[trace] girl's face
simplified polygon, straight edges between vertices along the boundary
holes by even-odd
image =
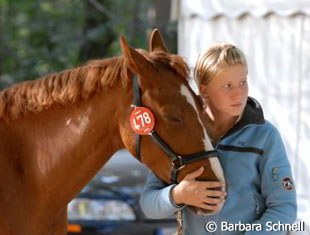
[[[237,117],[241,115],[243,111],[246,104],[248,95],[247,72],[247,67],[243,65],[239,64],[237,65],[229,66],[225,68],[218,74],[205,86],[201,85],[202,94],[206,101],[208,106],[211,110],[214,116],[219,116],[217,115],[226,116]]]

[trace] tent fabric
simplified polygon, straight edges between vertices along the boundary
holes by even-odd
[[[272,13],[282,16],[287,16],[299,13],[310,15],[310,7],[309,0],[296,0],[292,1],[278,0],[257,0],[253,1],[237,0],[207,0],[189,1],[181,1],[180,8],[181,6],[181,17],[190,17],[196,15],[202,18],[207,19],[213,18],[222,15],[232,19],[237,18],[245,14],[250,14],[256,17],[261,17],[267,14]]]
[[[262,104],[266,118],[272,122],[280,131],[292,166],[298,195],[298,220],[306,221],[306,225],[310,228],[310,173],[308,169],[310,169],[310,17],[309,13],[310,1],[267,1],[258,1],[250,4],[258,4],[260,9],[253,9],[249,7],[249,3],[241,3],[246,1],[228,1],[181,0],[178,37],[178,53],[186,58],[190,66],[193,67],[198,57],[207,47],[216,42],[231,42],[243,50],[248,60],[249,70],[249,79],[250,95],[254,97]],[[240,18],[240,12],[246,12],[245,9],[254,14],[244,14]],[[238,10],[235,2],[238,2],[243,6]],[[198,91],[193,82],[193,87]],[[309,234],[309,230],[304,234]]]

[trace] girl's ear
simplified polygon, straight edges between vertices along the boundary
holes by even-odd
[[[204,96],[207,96],[207,86],[202,84],[200,84],[199,87],[200,94]]]

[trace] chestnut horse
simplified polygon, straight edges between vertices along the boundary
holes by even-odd
[[[186,80],[188,76],[188,67],[181,57],[168,53],[161,36],[155,29],[150,38],[150,51],[135,50],[129,46],[124,38],[120,40],[122,56],[91,61],[80,67],[49,75],[43,78],[14,85],[0,92],[0,235],[65,235],[67,226],[67,203],[82,189],[118,149],[127,148],[134,156],[139,150],[140,160],[169,184],[171,173],[171,164],[177,165],[177,181],[187,173],[204,164],[206,170],[200,179],[205,180],[225,180],[217,157],[199,157],[195,154],[213,149],[201,119],[202,107]],[[141,102],[154,117],[146,117],[145,124],[154,124],[154,129],[141,137],[140,148],[136,148],[136,135],[130,121],[139,121],[138,116],[130,120],[129,118],[137,107],[132,106],[134,97],[131,79],[136,75],[141,94]],[[179,154],[172,164],[168,152],[151,139],[154,130],[168,148]],[[181,160],[193,154],[197,156],[195,161],[184,165]]]

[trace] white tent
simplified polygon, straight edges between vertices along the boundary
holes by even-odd
[[[296,0],[292,1],[282,0],[257,0],[253,1],[237,0],[180,0],[178,13],[179,35],[178,53],[186,58],[193,67],[197,58],[212,42],[231,42],[242,49],[248,58],[249,65],[250,95],[256,98],[262,104],[266,118],[276,125],[282,134],[293,170],[298,196],[298,219],[306,222],[307,226],[310,226],[310,92],[310,0]],[[309,234],[309,231],[304,233]]]

